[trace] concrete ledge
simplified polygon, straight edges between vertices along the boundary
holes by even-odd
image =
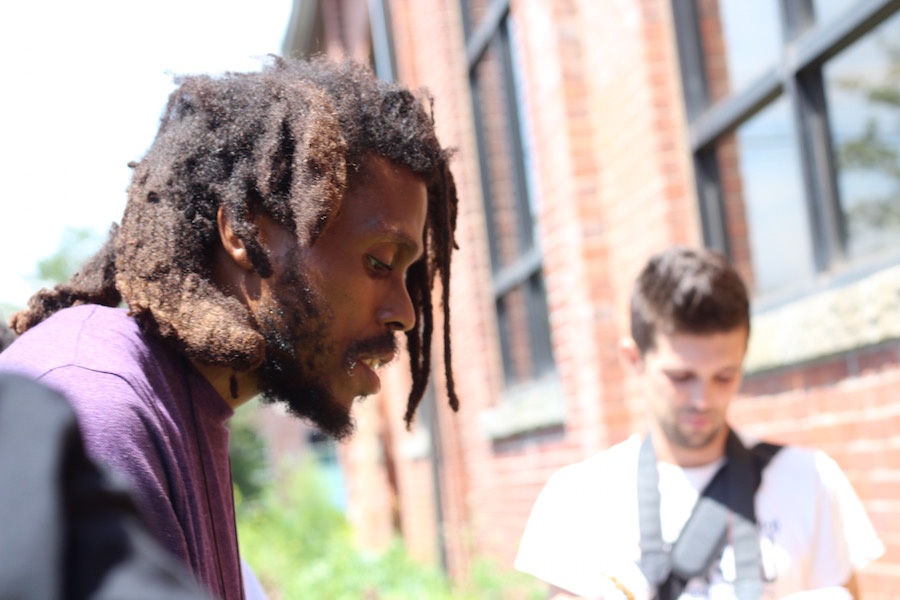
[[[496,406],[481,412],[479,418],[481,428],[486,437],[492,440],[499,440],[534,431],[564,424],[565,418],[565,403],[560,379],[555,375],[512,388],[504,393],[500,403]]]
[[[837,289],[824,291],[784,306],[753,315],[751,337],[745,368],[748,373],[794,364],[875,344],[900,337],[900,267],[892,267]]]

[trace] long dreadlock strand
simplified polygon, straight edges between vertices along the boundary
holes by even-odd
[[[407,333],[412,375],[412,388],[408,398],[406,411],[403,418],[409,430],[415,413],[426,391],[431,368],[431,347],[433,331],[433,309],[431,299],[431,290],[429,270],[427,261],[423,260],[415,265],[416,273],[416,294],[420,311],[421,322],[417,321],[417,326]]]
[[[459,410],[459,401],[456,393],[452,367],[452,356],[450,330],[450,304],[449,300],[450,288],[451,258],[451,249],[457,249],[454,232],[455,232],[457,213],[455,200],[456,196],[455,183],[446,163],[441,170],[442,190],[445,201],[440,204],[445,205],[443,230],[448,238],[444,242],[443,264],[441,270],[442,303],[443,315],[443,337],[445,376],[449,403],[454,412]]]

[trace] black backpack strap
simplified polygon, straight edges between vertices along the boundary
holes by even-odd
[[[774,457],[783,447],[782,445],[766,442],[759,442],[753,447],[749,449],[756,463],[756,468],[755,473],[756,475],[755,486],[757,490],[761,482],[761,476],[762,472],[769,463]]]
[[[734,549],[736,574],[735,595],[740,600],[756,600],[762,596],[763,586],[761,575],[761,560],[757,522],[755,512],[755,495],[762,481],[762,472],[782,446],[763,442],[749,450],[742,448],[745,474],[740,477],[746,477],[748,467],[752,489],[733,480],[729,490],[731,494],[747,494],[746,499],[738,497],[735,502],[734,524],[732,526],[732,545]]]
[[[761,471],[752,453],[745,448],[733,431],[729,435],[726,450],[728,461],[728,486],[725,502],[730,514],[730,541],[734,550],[735,572],[735,594],[738,600],[757,600],[762,596],[763,590],[760,568],[761,561],[759,539],[755,511],[755,493],[761,479]]]

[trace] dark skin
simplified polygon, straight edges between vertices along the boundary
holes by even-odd
[[[459,404],[453,379],[450,331],[450,276],[458,198],[448,163],[453,151],[441,146],[435,134],[430,95],[378,80],[365,66],[349,61],[334,63],[324,58],[296,61],[275,57],[260,72],[179,77],[179,87],[169,98],[156,139],[142,160],[130,164],[134,171],[121,224],[112,226],[106,244],[71,280],[32,296],[27,309],[13,315],[10,324],[19,335],[66,307],[86,303],[114,307],[125,303],[145,334],[162,340],[197,364],[220,366],[229,371],[227,397],[246,397],[254,382],[242,375],[257,369],[257,384],[266,400],[287,401],[292,414],[314,422],[331,421],[323,430],[339,437],[348,433],[332,410],[326,382],[297,377],[292,365],[303,363],[314,374],[322,349],[331,343],[329,302],[307,280],[302,248],[311,248],[336,216],[369,154],[375,153],[412,170],[426,185],[428,206],[424,237],[426,258],[415,262],[405,278],[417,324],[405,334],[412,383],[403,420],[411,425],[432,371],[435,325],[441,327],[446,398],[454,412]],[[262,278],[277,277],[276,294],[260,296],[264,309],[250,314],[235,289],[226,293],[220,264],[222,260],[220,210]],[[256,217],[264,214],[298,235],[286,269],[276,273],[260,240]],[[397,345],[389,332],[357,340],[344,349],[345,362],[377,362]],[[434,298],[435,282],[440,281],[441,299]],[[443,319],[435,320],[435,308],[442,311]],[[237,374],[247,385],[238,385]]]
[[[425,183],[408,168],[399,166],[380,156],[368,155],[361,171],[351,183],[340,211],[312,247],[298,248],[295,234],[270,218],[260,215],[253,218],[259,232],[258,239],[273,265],[273,277],[262,278],[254,268],[242,241],[233,231],[227,211],[219,210],[218,226],[221,245],[217,248],[213,271],[214,279],[222,290],[240,300],[253,315],[260,315],[269,305],[265,300],[278,295],[279,275],[288,269],[288,261],[300,257],[309,285],[324,299],[330,320],[324,352],[319,352],[315,358],[316,370],[333,397],[333,401],[349,414],[354,398],[375,393],[381,388],[376,369],[393,358],[393,353],[382,349],[348,355],[347,348],[362,340],[409,330],[415,325],[415,315],[406,284],[406,274],[410,266],[422,257],[422,242],[427,208]],[[257,370],[234,373],[231,369],[194,363],[232,408],[239,406],[260,392]],[[238,393],[236,398],[231,395],[231,375],[236,377]]]

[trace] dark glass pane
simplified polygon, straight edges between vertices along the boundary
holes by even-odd
[[[496,292],[496,308],[505,379],[508,386],[529,382],[555,369],[549,337],[548,311],[539,258],[536,252],[536,208],[527,177],[530,167],[527,136],[521,114],[524,96],[522,84],[516,76],[519,71],[513,50],[515,33],[508,18],[495,31],[485,52],[471,71],[473,106],[494,284],[504,286]]]
[[[463,16],[465,31],[467,36],[472,35],[482,20],[492,0],[461,0],[462,18]]]
[[[552,350],[546,293],[542,272],[539,271],[531,276],[528,283],[530,298],[529,309],[531,320],[533,355],[533,376],[536,378],[555,371],[555,363]]]
[[[838,164],[837,178],[841,211],[845,221],[849,258],[869,257],[900,247],[900,15],[896,15],[828,63],[823,70],[828,106],[832,145]]]
[[[530,205],[523,179],[523,151],[519,131],[516,96],[507,44],[504,36],[498,35],[490,45],[483,58],[476,67],[473,85],[476,95],[475,109],[487,216],[493,268],[495,273],[512,263],[531,248],[534,240]]]
[[[506,382],[510,385],[531,381],[555,370],[550,339],[545,290],[541,273],[537,272],[522,285],[516,287],[497,301],[497,310]]]
[[[781,28],[781,16],[776,0],[696,0],[710,101],[714,103],[744,88],[775,64],[781,50],[782,39]]]
[[[783,97],[740,126],[735,134],[725,135],[717,144],[717,158],[726,212],[728,234],[735,262],[756,295],[789,291],[794,284],[809,282],[814,268],[811,235],[804,198],[796,135],[788,103]]]

